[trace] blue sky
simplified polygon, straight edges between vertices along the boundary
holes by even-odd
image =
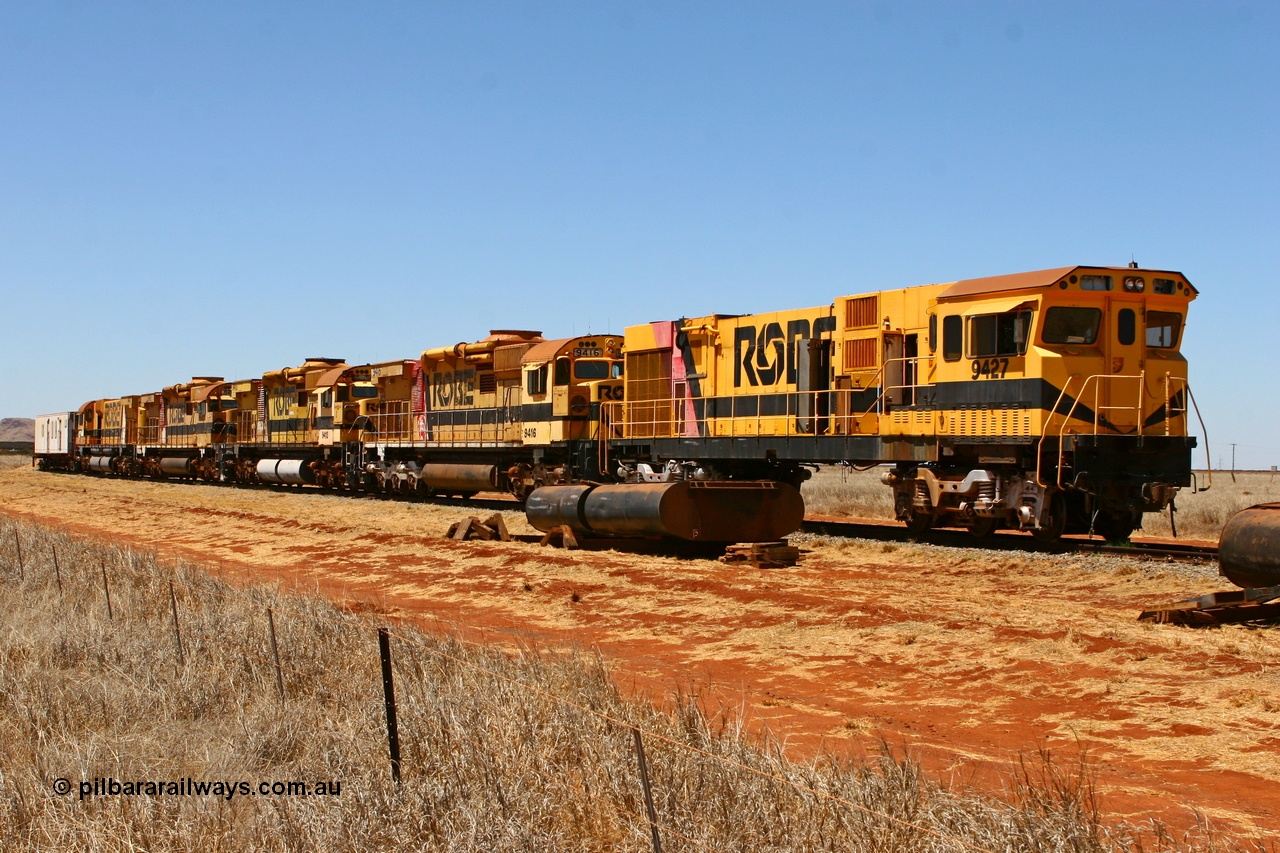
[[[201,374],[247,377],[323,354],[364,362],[411,356],[423,349],[517,326],[566,336],[684,314],[753,312],[828,303],[838,294],[1073,264],[1139,264],[1183,271],[1199,289],[1184,342],[1214,456],[1249,468],[1280,464],[1280,406],[1272,364],[1280,311],[1274,288],[1280,264],[1280,5],[1272,3],[335,3],[0,3],[0,277],[8,321],[0,338],[0,417],[70,409],[90,398],[148,391]]]

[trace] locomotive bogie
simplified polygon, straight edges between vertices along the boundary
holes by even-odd
[[[1043,532],[1057,521],[1050,516],[1052,504],[1049,491],[1032,480],[1022,471],[996,471],[985,469],[961,471],[921,467],[913,470],[891,470],[882,474],[882,481],[893,489],[896,517],[910,526],[922,529],[935,526],[951,526],[969,528],[975,535],[984,536],[1001,527]]]

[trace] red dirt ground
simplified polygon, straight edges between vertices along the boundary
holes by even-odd
[[[522,543],[453,542],[440,537],[451,521],[492,511],[225,488],[103,480],[15,470],[0,471],[0,510],[11,516],[156,548],[164,555],[209,563],[248,580],[311,588],[354,605],[483,639],[599,648],[626,687],[660,696],[698,690],[711,708],[732,708],[784,740],[792,757],[803,758],[822,748],[842,753],[875,752],[881,739],[908,749],[944,782],[1000,792],[1021,759],[1046,749],[1065,767],[1085,753],[1108,821],[1148,826],[1154,818],[1181,832],[1194,825],[1196,809],[1216,828],[1249,839],[1280,834],[1280,640],[1272,631],[1232,627],[1206,631],[1137,623],[1142,607],[1220,588],[1223,582],[1116,558],[935,550],[921,546],[815,540],[798,567],[779,570],[740,569],[712,561],[606,551],[569,553]],[[512,531],[529,530],[516,512],[505,514]]]

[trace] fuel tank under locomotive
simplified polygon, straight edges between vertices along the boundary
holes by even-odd
[[[1238,586],[1250,588],[1280,585],[1280,502],[1254,506],[1238,512],[1227,523],[1220,534],[1219,547],[1220,573]]]
[[[565,524],[577,534],[613,537],[671,537],[700,542],[737,542],[778,540],[799,528],[804,516],[804,503],[797,489],[789,485],[770,481],[682,481],[662,483],[545,486],[532,491],[526,502],[526,515],[531,525],[545,533]]]

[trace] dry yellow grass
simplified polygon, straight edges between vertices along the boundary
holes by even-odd
[[[0,453],[0,471],[9,470],[21,467],[30,467],[32,459],[30,455],[21,453]]]
[[[396,680],[404,754],[404,784],[390,783],[373,622],[319,600],[260,587],[239,590],[190,565],[163,565],[152,556],[71,537],[56,531],[7,522],[0,526],[6,581],[0,588],[0,740],[0,846],[7,850],[531,850],[647,850],[649,839],[629,726],[645,730],[657,810],[668,849],[777,851],[1126,850],[1224,849],[1149,837],[1145,846],[1101,827],[1086,775],[1045,761],[1012,775],[1007,804],[931,783],[912,762],[888,755],[861,765],[824,757],[804,765],[784,759],[775,743],[746,737],[732,718],[711,718],[694,698],[678,696],[670,713],[620,697],[600,659],[580,655],[552,656],[527,647],[513,652],[395,628]],[[133,784],[184,780],[251,785],[231,796],[164,794],[82,796],[82,785],[97,779]],[[277,698],[263,612],[275,608],[288,699]],[[258,784],[290,781],[341,786],[337,796],[252,794]],[[184,650],[179,659],[169,585],[173,582]],[[108,618],[101,578],[104,565],[112,587],[113,618]],[[23,572],[18,573],[15,535],[24,547]],[[53,788],[59,778],[70,782],[69,794]]]
[[[1184,829],[1191,809],[1245,837],[1280,827],[1279,764],[1271,744],[1280,724],[1271,704],[1280,652],[1273,632],[1234,627],[1204,633],[1136,623],[1139,608],[1216,588],[1212,568],[1165,567],[1111,557],[1019,554],[800,537],[809,553],[794,571],[740,571],[712,561],[608,552],[561,552],[518,543],[454,543],[439,538],[450,522],[477,511],[474,507],[329,497],[290,490],[266,491],[45,474],[21,468],[0,473],[0,510],[11,516],[51,520],[97,535],[121,535],[177,555],[223,564],[238,577],[283,578],[323,588],[352,604],[481,627],[500,636],[514,629],[554,642],[565,637],[597,645],[619,663],[625,683],[688,690],[743,710],[752,729],[764,724],[786,737],[791,755],[814,756],[822,742],[851,754],[874,749],[877,733],[910,747],[931,769],[989,789],[1007,761],[1046,745],[1062,756],[1085,749],[1097,757],[1097,791],[1112,818],[1146,826],[1153,815]],[[507,523],[518,530],[524,522],[512,511]]]
[[[822,466],[811,479],[801,485],[807,513],[821,515],[844,516],[869,519],[894,519],[893,491],[879,480],[883,469],[878,467],[863,471],[837,466]]]
[[[1237,472],[1234,481],[1229,471],[1213,471],[1211,480],[1203,470],[1196,473],[1196,483],[1202,489],[1211,482],[1211,487],[1204,491],[1183,490],[1177,497],[1175,518],[1178,536],[1216,541],[1224,525],[1236,512],[1257,504],[1280,501],[1280,479],[1270,472]],[[1141,535],[1170,536],[1172,532],[1168,515],[1145,515]]]

